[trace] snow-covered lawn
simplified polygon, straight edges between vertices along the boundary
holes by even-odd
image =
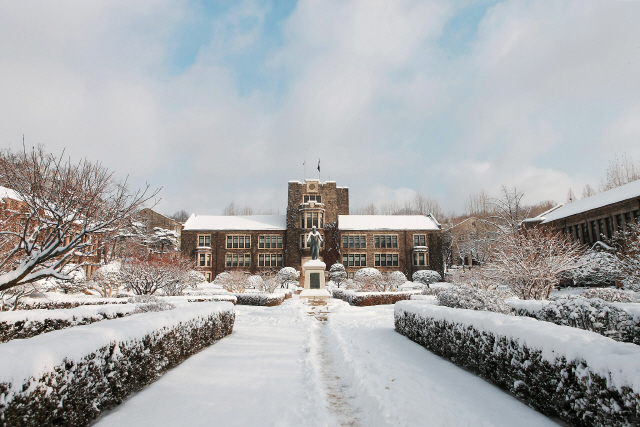
[[[100,420],[98,426],[221,426],[332,426],[336,425],[359,426],[554,426],[554,422],[488,383],[440,358],[396,332],[393,325],[393,306],[353,307],[340,300],[330,299],[328,305],[315,307],[315,312],[329,311],[326,322],[323,315],[309,316],[311,308],[295,298],[277,307],[236,306],[237,315],[233,334],[191,358]]]

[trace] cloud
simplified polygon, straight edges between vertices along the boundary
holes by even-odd
[[[466,49],[444,50],[452,20],[466,19],[467,2],[411,1],[384,2],[299,0],[289,15],[274,17],[275,3],[248,0],[210,13],[190,2],[3,3],[0,7],[0,69],[4,70],[0,85],[0,134],[4,146],[20,147],[23,132],[28,144],[44,143],[49,150],[100,160],[120,175],[130,175],[132,184],[163,186],[161,212],[184,210],[216,214],[231,201],[259,209],[285,209],[287,180],[303,178],[302,161],[307,159],[307,177],[315,176],[315,159],[322,158],[322,177],[349,187],[353,205],[392,203],[417,192],[437,197],[445,209],[461,211],[468,194],[483,189],[495,194],[503,184],[524,189],[530,202],[551,198],[561,202],[570,186],[577,193],[585,183],[597,184],[609,158],[622,152],[639,155],[637,118],[640,93],[640,30],[635,21],[640,3],[505,1],[487,5],[466,35]],[[192,61],[176,63],[176,51],[191,41],[181,36],[186,26],[205,20],[196,44],[184,48],[197,53]]]

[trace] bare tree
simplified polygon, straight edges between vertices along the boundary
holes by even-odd
[[[574,269],[578,266],[577,260],[583,251],[582,245],[569,236],[544,228],[535,228],[513,233],[504,234],[492,244],[490,257],[483,269],[484,276],[498,283],[504,283],[519,297],[523,299],[547,299],[550,292],[558,283],[560,273]]]
[[[106,236],[112,233],[137,214],[143,203],[156,195],[158,190],[148,195],[148,189],[130,193],[125,182],[118,182],[113,178],[113,174],[100,164],[93,164],[85,159],[76,164],[44,152],[42,148],[14,153],[7,150],[0,153],[0,174],[1,184],[15,191],[20,199],[21,211],[4,217],[0,230],[0,247],[3,251],[0,260],[0,291],[49,277],[54,277],[63,280],[72,280],[71,275],[63,273],[63,269],[75,256],[84,258],[94,255],[102,249]]]
[[[228,216],[234,216],[239,215],[239,209],[236,205],[234,201],[231,201],[223,210],[223,215]]]
[[[232,293],[244,293],[245,289],[249,286],[249,276],[239,271],[231,271],[229,272],[224,272],[217,275],[213,283],[223,286],[222,287],[226,290]]]
[[[172,219],[180,223],[184,223],[188,220],[190,216],[188,212],[184,210],[180,210],[171,215],[167,215],[167,217]]]
[[[522,203],[524,193],[516,189],[515,187],[509,190],[503,185],[501,189],[502,194],[502,198],[497,198],[491,199],[493,213],[486,218],[486,222],[494,225],[495,229],[503,233],[517,233],[523,220],[529,216],[530,209]]]
[[[588,184],[584,187],[582,195],[582,199],[590,197],[598,193]]]
[[[472,216],[479,218],[483,218],[491,215],[493,210],[493,204],[490,197],[486,194],[484,190],[481,190],[480,192],[470,195],[468,200],[465,205],[465,211],[467,215]]]
[[[182,291],[192,284],[189,275],[194,266],[192,261],[181,257],[165,257],[154,255],[143,257],[130,259],[123,262],[119,273],[119,277],[125,287],[137,295],[151,295],[159,290],[163,290],[166,295],[180,295]]]
[[[614,160],[610,161],[605,176],[602,180],[600,186],[600,191],[606,191],[640,179],[640,157],[636,160],[629,156],[623,155],[620,159],[616,156]]]
[[[576,201],[577,199],[572,189],[570,188],[567,194],[566,202],[568,203],[572,203]]]

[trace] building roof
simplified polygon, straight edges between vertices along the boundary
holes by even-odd
[[[183,230],[255,230],[259,231],[264,230],[286,230],[286,215],[260,215],[238,216],[223,216],[197,215],[193,214],[186,222]]]
[[[439,230],[440,226],[434,218],[430,216],[418,215],[339,215],[338,226],[340,230],[433,230]]]
[[[640,197],[640,179],[628,184],[618,187],[572,203],[567,204],[545,215],[542,224],[589,211],[595,209],[627,200]]]

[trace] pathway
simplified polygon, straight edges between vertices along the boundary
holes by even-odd
[[[99,420],[98,427],[154,426],[404,426],[423,425],[434,426],[557,426],[552,421],[482,380],[427,351],[393,330],[393,306],[351,307],[339,300],[330,300],[328,306],[310,307],[296,299],[287,301],[280,307],[259,307],[237,306],[237,316],[233,334],[194,356]]]

